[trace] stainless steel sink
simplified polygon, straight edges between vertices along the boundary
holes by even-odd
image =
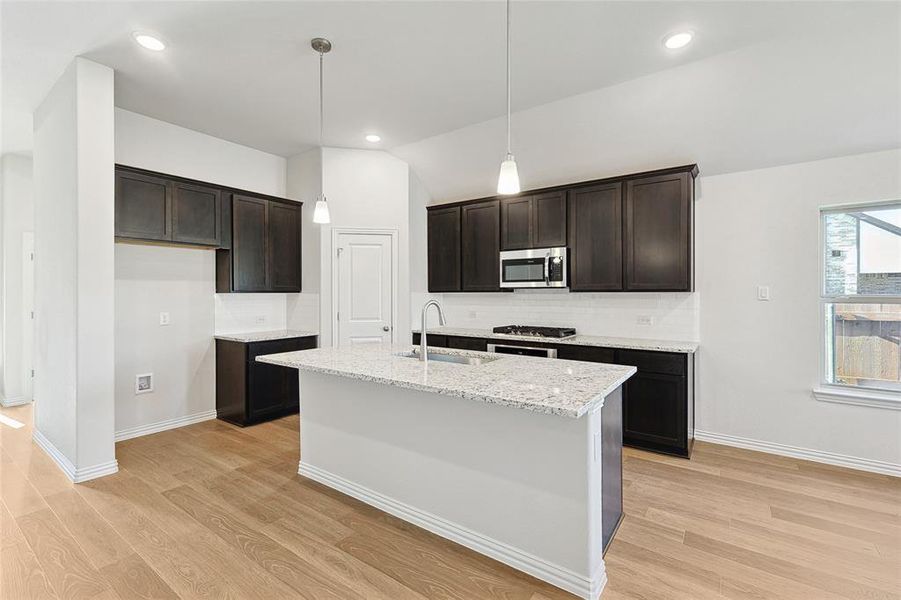
[[[440,353],[434,352],[428,352],[427,357],[429,361],[449,362],[459,364],[472,365],[476,366],[492,362],[499,358],[493,357],[478,357]],[[419,352],[416,350],[399,354],[398,356],[419,360]]]

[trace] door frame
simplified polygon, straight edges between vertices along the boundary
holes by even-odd
[[[340,277],[340,263],[338,259],[339,237],[343,234],[386,235],[390,237],[391,251],[391,323],[390,340],[392,344],[397,343],[396,336],[396,330],[398,319],[398,278],[399,268],[398,245],[398,230],[387,228],[369,228],[341,227],[332,229],[330,256],[331,278],[331,308],[330,317],[332,336],[332,345],[336,348],[339,344],[339,325],[336,317],[339,309],[340,291],[339,287]]]

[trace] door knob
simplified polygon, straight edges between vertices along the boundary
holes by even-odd
[[[390,331],[390,327],[386,325],[387,326],[383,326],[382,330],[385,332],[386,332]]]

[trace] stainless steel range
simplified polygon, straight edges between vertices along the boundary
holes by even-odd
[[[555,338],[560,339],[572,337],[576,335],[576,329],[569,327],[547,327],[520,325],[510,325],[506,326],[493,327],[493,333],[530,337],[536,337]]]

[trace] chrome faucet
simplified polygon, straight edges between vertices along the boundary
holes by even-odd
[[[427,361],[427,314],[429,306],[434,306],[438,309],[439,324],[443,327],[446,323],[440,303],[436,300],[432,299],[425,303],[422,309],[421,318],[421,333],[419,359],[421,361]]]

